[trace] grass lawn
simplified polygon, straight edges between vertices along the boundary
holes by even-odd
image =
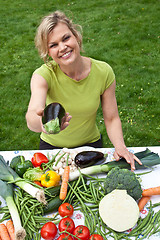
[[[30,96],[30,79],[33,71],[43,63],[39,57],[37,51],[34,46],[34,38],[37,27],[41,18],[49,13],[58,9],[66,12],[68,16],[73,18],[74,22],[81,24],[83,28],[84,41],[84,55],[108,62],[112,67],[116,75],[117,85],[116,93],[118,106],[123,128],[125,142],[128,147],[133,146],[149,146],[160,145],[160,99],[159,95],[160,85],[159,62],[160,53],[159,44],[160,39],[159,26],[159,15],[160,5],[158,0],[132,0],[95,0],[87,1],[81,0],[77,1],[61,0],[54,1],[48,0],[44,0],[40,1],[36,0],[27,1],[17,0],[4,1],[0,0],[1,6],[0,11],[1,25],[0,34],[1,42],[0,55],[1,59],[0,74],[0,150],[17,150],[38,149],[39,143],[39,133],[32,132],[26,127],[25,116]],[[103,136],[104,147],[112,147],[105,130],[101,108],[100,107],[97,116],[97,124]]]

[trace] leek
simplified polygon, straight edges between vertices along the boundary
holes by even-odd
[[[45,204],[46,204],[45,194],[43,190],[39,188],[34,186],[29,183],[24,179],[20,177],[19,176],[12,168],[10,168],[4,159],[3,156],[0,155],[0,170],[1,168],[0,175],[0,179],[4,181],[6,181],[10,183],[14,183],[16,185],[21,188],[39,201]]]
[[[25,229],[22,227],[20,217],[18,211],[18,210],[14,201],[13,196],[13,185],[11,184],[9,184],[1,180],[0,181],[0,194],[2,197],[6,202],[12,219],[15,231],[15,239],[17,240],[21,240],[25,239],[26,233]]]
[[[75,172],[70,172],[69,181],[77,179],[80,175],[80,173],[86,175],[90,175],[109,172],[112,168],[116,167],[130,169],[130,164],[128,164],[124,158],[122,158],[118,161],[114,161],[110,162],[100,165],[95,165],[88,167],[79,170],[73,171]],[[146,150],[133,154],[136,156],[141,160],[142,164],[143,165],[141,165],[136,162],[135,161],[135,166],[137,170],[139,169],[143,169],[150,168],[156,165],[160,164],[160,160],[159,155],[153,152],[151,152],[147,147]]]

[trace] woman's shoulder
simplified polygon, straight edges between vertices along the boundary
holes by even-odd
[[[40,73],[43,72],[41,73],[46,72],[54,72],[55,71],[57,67],[57,63],[54,61],[50,61],[48,62],[43,64],[33,72],[36,73]]]
[[[93,68],[98,70],[105,71],[112,71],[112,67],[106,62],[101,60],[93,59],[95,58],[90,58],[92,63]]]
[[[48,85],[50,85],[51,81],[56,77],[57,65],[55,62],[52,61],[50,62],[43,64],[33,72],[33,76],[35,74],[37,74],[41,76],[47,81]]]

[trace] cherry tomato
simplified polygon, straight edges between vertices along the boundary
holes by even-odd
[[[86,226],[82,225],[78,225],[75,229],[74,228],[73,235],[76,235],[79,239],[84,240],[88,240],[90,236],[90,234],[89,230]],[[73,238],[76,240],[77,240],[77,238]]]
[[[64,233],[60,235],[57,240],[73,240],[72,236],[67,234],[68,233]]]
[[[61,204],[58,209],[59,214],[61,217],[68,216],[69,217],[73,215],[74,209],[72,205],[66,202],[66,203]]]
[[[101,235],[97,234],[92,234],[89,239],[90,240],[104,240],[104,239]]]
[[[57,233],[57,229],[56,225],[52,222],[48,222],[44,224],[41,230],[41,237],[45,239],[46,240],[53,240],[55,237]]]
[[[64,231],[65,230],[70,233],[72,233],[75,228],[75,226],[74,222],[70,217],[66,217],[66,218],[61,219],[58,226],[60,232]]]

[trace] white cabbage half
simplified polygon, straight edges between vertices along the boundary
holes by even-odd
[[[99,207],[99,213],[102,219],[107,226],[114,230],[118,232],[122,232],[134,227],[138,220],[139,216],[139,210],[137,202],[129,195],[128,195],[126,190],[116,190],[118,189],[114,190],[110,193],[105,196],[100,202]]]

